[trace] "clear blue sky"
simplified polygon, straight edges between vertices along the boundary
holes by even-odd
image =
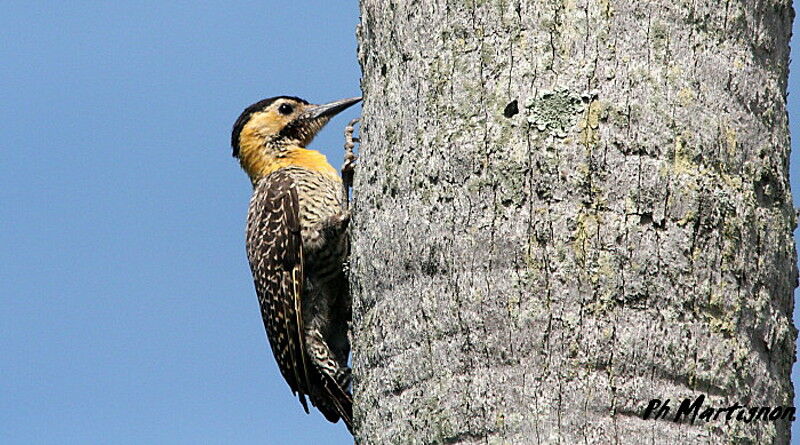
[[[360,95],[355,33],[358,16],[357,0],[326,2],[88,2],[4,2],[0,22],[0,246],[0,443],[103,443],[353,444],[343,424],[331,425],[318,414],[306,415],[279,375],[268,347],[244,250],[244,224],[251,187],[230,151],[230,128],[243,107],[263,97],[290,93],[318,102]],[[331,154],[334,165],[341,163],[342,130],[347,120],[359,114],[358,106],[333,122],[314,143]]]
[[[354,29],[358,21],[357,0],[320,2],[184,2],[5,2],[0,24],[0,246],[0,443],[109,443],[352,444],[344,427],[327,423],[317,413],[307,416],[285,386],[269,353],[244,253],[244,220],[251,187],[230,153],[229,130],[242,107],[260,98],[289,93],[318,102],[359,95],[359,76]],[[789,96],[793,122],[793,187],[797,203],[800,129],[800,64],[793,62]],[[341,161],[341,128],[360,111],[356,107],[335,120],[315,141],[337,166]]]

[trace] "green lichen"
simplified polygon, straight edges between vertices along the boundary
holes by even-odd
[[[538,130],[559,138],[563,138],[567,136],[568,130],[574,125],[578,115],[584,110],[584,105],[579,95],[573,93],[566,89],[554,91],[545,91],[530,101],[525,105],[528,110],[528,121]]]
[[[441,408],[441,402],[438,398],[432,397],[427,397],[420,404],[418,418],[423,419],[433,428],[431,444],[440,444],[449,443],[451,438],[456,434],[456,428],[452,421],[451,416]]]
[[[675,139],[674,151],[673,155],[672,174],[675,175],[684,175],[695,176],[699,174],[700,167],[695,163],[693,161],[692,155],[685,142],[685,136],[679,134]]]
[[[668,37],[668,31],[667,27],[664,23],[656,22],[652,24],[651,31],[651,37],[657,47],[664,45],[666,40]]]
[[[703,309],[702,313],[710,331],[717,333],[726,338],[732,338],[736,331],[736,310],[726,309],[726,304],[729,304],[730,295],[725,290],[724,283],[719,283],[712,291],[708,302]]]
[[[737,132],[733,128],[725,126],[724,133],[727,151],[730,156],[736,155],[737,151]]]
[[[687,87],[683,87],[678,93],[678,99],[679,105],[684,106],[682,107],[687,107],[693,104],[695,100],[696,95],[695,91]]]
[[[596,146],[600,139],[598,130],[600,121],[607,117],[607,106],[597,100],[592,100],[586,108],[584,118],[578,123],[579,133],[579,140],[581,144],[588,148]]]
[[[613,17],[615,12],[610,0],[599,0],[599,2],[602,14],[604,15],[606,19],[611,19],[609,18]]]
[[[683,76],[683,68],[679,65],[675,64],[670,66],[666,71],[666,77],[669,82],[673,85],[677,85]]]
[[[576,227],[573,233],[573,242],[572,246],[574,256],[579,264],[583,265],[586,261],[586,249],[588,241],[596,232],[598,227],[601,223],[601,218],[597,213],[583,212],[577,216],[576,223]]]
[[[589,281],[595,290],[593,295],[594,300],[587,305],[586,309],[590,314],[599,315],[605,314],[611,311],[622,303],[622,299],[618,295],[618,290],[614,284],[617,280],[617,268],[611,253],[604,251],[599,251],[596,258],[585,267],[585,272]]]
[[[528,193],[527,185],[529,170],[528,165],[513,159],[495,158],[485,165],[483,173],[479,175],[471,176],[466,183],[467,190],[472,193],[476,193],[485,188],[491,188],[497,191],[498,200],[496,204],[504,206],[512,205],[520,206],[527,201]]]

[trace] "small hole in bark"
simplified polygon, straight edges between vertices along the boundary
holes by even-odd
[[[657,229],[664,229],[666,223],[663,218],[659,221],[655,221],[652,212],[646,212],[639,215],[640,217],[640,225],[651,225]]]
[[[776,194],[778,190],[778,185],[776,180],[768,173],[763,173],[759,180],[754,183],[754,190],[757,201],[761,207],[769,207],[773,205],[776,199]]]
[[[511,118],[515,115],[519,113],[518,104],[518,103],[516,99],[509,103],[508,103],[503,112],[503,115],[507,118]]]
[[[381,76],[386,76],[387,72],[387,67],[384,63],[381,68]]]

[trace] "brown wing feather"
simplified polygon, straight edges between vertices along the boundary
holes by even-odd
[[[282,375],[298,397],[306,412],[309,412],[304,394],[310,394],[309,367],[306,358],[304,340],[304,331],[302,314],[303,262],[302,242],[299,219],[299,202],[296,185],[288,174],[278,171],[259,181],[251,201],[248,217],[247,244],[248,255],[265,326],[270,344]]]
[[[312,401],[328,420],[335,422],[341,417],[352,432],[352,399],[349,393],[329,376],[323,375],[310,365],[306,351],[302,307],[304,279],[304,261],[300,222],[300,211],[297,185],[288,172],[278,170],[260,181],[257,185],[250,203],[247,231],[247,248],[249,260],[268,338],[281,373],[308,413],[308,408],[305,396],[311,394]],[[326,395],[322,401],[313,394],[321,395],[321,390]]]

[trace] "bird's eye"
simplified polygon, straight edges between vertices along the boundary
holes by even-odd
[[[293,109],[291,105],[284,103],[280,105],[278,109],[279,113],[283,114],[284,115],[288,115],[292,113]]]

